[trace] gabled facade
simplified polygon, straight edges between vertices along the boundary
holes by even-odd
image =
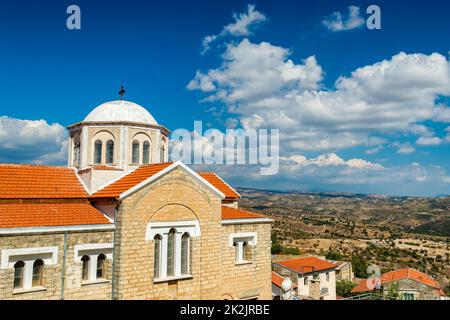
[[[271,299],[271,265],[270,242],[271,220],[261,215],[238,208],[239,193],[214,173],[197,173],[181,162],[165,162],[167,151],[159,146],[168,132],[138,106],[131,103],[112,102],[98,107],[82,122],[70,127],[69,168],[22,165],[0,165],[0,299]],[[149,135],[151,145],[158,141],[158,148],[144,148],[146,141],[133,139],[147,129],[160,130],[155,136]],[[113,135],[101,139],[106,131]]]
[[[397,298],[403,300],[440,300],[446,297],[437,281],[429,275],[412,268],[405,268],[387,272],[379,277],[367,279],[362,279],[352,291],[355,294],[359,294],[376,291],[384,295],[387,295],[391,289],[397,293]]]

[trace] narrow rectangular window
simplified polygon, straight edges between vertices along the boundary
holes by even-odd
[[[174,272],[175,270],[174,266],[175,260],[175,230],[172,229],[169,233],[168,235],[167,250],[167,276],[174,276]]]
[[[158,235],[156,235],[154,239],[154,278],[156,279],[160,278],[160,266],[161,246],[161,237]]]
[[[14,266],[14,271],[15,269],[14,276],[14,289],[18,289],[23,287],[23,274],[25,265],[24,262],[20,261],[18,261]]]
[[[306,276],[304,279],[304,285],[307,286],[308,284],[308,279]]]
[[[182,237],[181,242],[181,275],[185,275],[189,274],[189,252],[190,240],[189,235],[185,233]]]

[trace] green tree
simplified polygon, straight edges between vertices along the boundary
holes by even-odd
[[[444,293],[448,296],[450,296],[450,284],[448,285],[444,288]]]
[[[336,250],[332,248],[330,248],[327,252],[325,256],[326,259],[329,260],[338,260],[342,258],[342,255]]]
[[[274,254],[278,254],[282,253],[283,249],[283,246],[281,244],[274,242],[272,242],[271,253]]]
[[[336,292],[337,296],[346,297],[352,296],[351,295],[351,290],[357,285],[351,281],[347,280],[336,281]]]
[[[354,272],[356,277],[361,278],[367,278],[367,269],[368,265],[366,261],[362,256],[358,255],[353,255],[352,258],[351,262],[353,267]]]
[[[391,283],[389,286],[387,294],[386,292],[386,297],[393,300],[397,300],[399,296],[398,289],[399,288],[398,283]]]

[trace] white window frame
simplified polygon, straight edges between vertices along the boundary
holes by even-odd
[[[191,257],[188,252],[188,274],[181,274],[181,239],[183,234],[188,233],[190,238],[190,239],[201,236],[200,224],[199,224],[198,220],[192,220],[190,221],[162,222],[154,222],[148,223],[145,238],[146,241],[152,241],[156,235],[160,235],[162,239],[161,241],[160,262],[160,277],[154,279],[154,283],[193,277],[190,273],[190,265],[189,261]],[[171,229],[175,229],[175,247],[174,276],[167,276],[167,255],[168,235]],[[188,247],[188,251],[190,250],[190,244]]]
[[[41,259],[44,263],[44,267],[47,265],[53,265],[57,264],[58,254],[58,246],[53,246],[51,247],[39,247],[29,248],[9,249],[5,249],[1,251],[1,269],[5,269],[14,268],[15,263],[19,261],[24,261],[23,278],[23,284],[22,288],[18,288],[14,290],[32,290],[33,288],[32,284],[33,272],[33,264],[37,259]]]
[[[248,232],[246,233],[234,233],[229,235],[229,247],[235,247],[236,252],[235,253],[235,263],[238,264],[244,264],[252,262],[244,259],[244,245],[245,241],[249,246],[256,246],[257,244],[257,233],[255,232]],[[236,243],[236,246],[234,246],[234,243]]]
[[[88,244],[80,244],[74,246],[74,261],[78,263],[82,262],[82,257],[86,255],[89,256],[88,279],[81,282],[88,282],[109,281],[103,278],[101,279],[97,279],[97,266],[98,256],[101,254],[105,255],[106,260],[112,260],[113,256],[113,243],[92,243]]]

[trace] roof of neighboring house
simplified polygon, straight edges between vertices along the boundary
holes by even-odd
[[[440,284],[430,276],[424,273],[412,268],[405,268],[392,271],[381,275],[381,279],[371,278],[373,279],[362,279],[358,284],[351,292],[365,292],[374,290],[374,286],[377,281],[383,284],[404,279],[410,279],[437,289],[440,289]]]
[[[249,211],[248,210],[240,209],[224,205],[222,207],[222,218],[223,220],[232,219],[243,219],[262,218],[267,218],[267,216]]]
[[[277,287],[281,288],[282,282],[284,281],[284,277],[283,277],[277,273],[273,271],[272,272],[272,284],[276,285]],[[296,288],[297,286],[297,284],[293,283],[293,287]]]
[[[0,203],[0,228],[13,228],[36,227],[59,226],[88,225],[109,224],[112,223],[99,211],[92,206],[86,201],[81,202],[63,203]]]
[[[26,165],[0,164],[0,199],[63,199],[86,198],[87,194],[82,184],[78,178],[74,170],[63,167],[35,165]]]
[[[169,163],[164,163],[144,165],[129,173],[125,175],[121,178],[107,185],[96,192],[89,197],[94,198],[118,198],[121,194],[156,174],[166,168],[170,166],[173,162],[167,162]]]
[[[403,279],[411,279],[429,286],[436,288],[440,288],[438,282],[428,275],[415,269],[411,268],[407,268],[403,269],[399,269],[386,273],[381,276],[381,282],[386,283]]]
[[[373,278],[369,279],[362,279],[351,291],[352,293],[356,293],[372,291],[374,290],[376,286],[379,282],[379,278]]]
[[[335,265],[327,260],[320,259],[316,257],[302,257],[286,260],[275,262],[278,264],[293,270],[299,273],[311,273],[317,271],[321,271],[331,269],[335,269]]]
[[[236,191],[218,176],[216,173],[212,172],[199,172],[198,174],[221,191],[225,195],[226,199],[238,199],[242,196]]]

